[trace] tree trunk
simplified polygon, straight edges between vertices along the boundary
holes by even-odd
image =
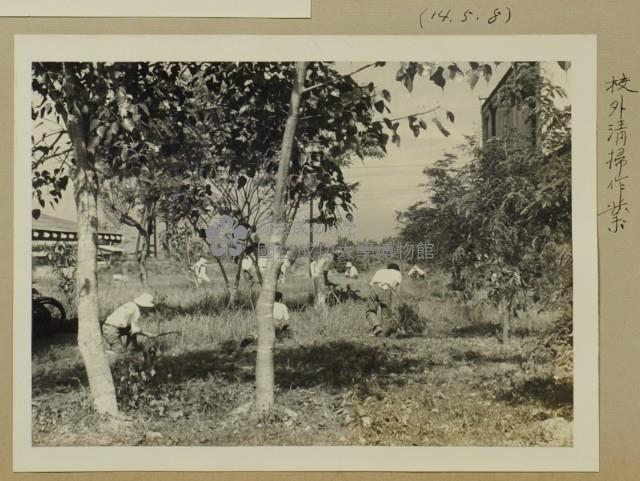
[[[99,322],[97,280],[97,250],[98,224],[97,205],[98,179],[91,154],[87,151],[85,137],[81,120],[70,115],[67,124],[69,135],[73,145],[76,163],[73,175],[74,195],[77,209],[78,231],[76,293],[78,320],[78,345],[86,368],[89,385],[95,407],[98,412],[116,416],[118,412],[114,384],[108,360],[103,347],[101,331]]]
[[[139,222],[128,214],[122,212],[118,215],[121,223],[135,228],[141,241],[141,245],[136,244],[136,259],[138,263],[139,271],[139,277],[143,288],[147,289],[149,287],[148,280],[148,272],[146,262],[150,254],[151,222],[152,221],[146,222],[147,226],[145,229],[144,225],[147,214],[146,210],[142,216],[142,220]],[[117,207],[111,207],[116,211]]]
[[[238,301],[238,295],[242,272],[242,262],[244,255],[239,255],[238,262],[234,283],[230,288],[230,292],[228,304],[228,307],[234,307]]]
[[[140,230],[140,235],[142,240],[142,244],[138,253],[137,254],[137,259],[139,268],[139,272],[140,280],[142,285],[146,290],[149,286],[148,281],[148,272],[146,262],[148,258],[150,242],[150,233],[144,230]]]
[[[273,252],[273,258],[268,261],[256,308],[256,313],[258,328],[258,339],[256,369],[256,406],[259,416],[263,416],[272,410],[274,403],[274,346],[275,336],[273,320],[273,307],[278,275],[283,258],[283,251],[287,233],[285,216],[286,188],[290,162],[293,150],[307,66],[307,62],[296,62],[296,75],[293,86],[287,122],[284,131],[276,181],[272,211],[272,226],[271,241]]]
[[[230,288],[229,279],[223,264],[219,257],[215,256],[214,257],[222,275],[225,284],[225,288],[228,294],[229,292],[230,294]]]
[[[506,310],[506,314],[503,319],[503,345],[507,345],[507,344],[509,340],[509,335],[511,315],[512,310],[511,307],[512,303],[508,301]]]

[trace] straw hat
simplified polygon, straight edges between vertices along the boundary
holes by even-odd
[[[147,293],[143,293],[134,299],[134,301],[138,306],[145,307],[154,307],[153,301],[153,297],[151,294]]]
[[[347,262],[346,265],[346,267],[353,267],[353,264],[351,262]]]

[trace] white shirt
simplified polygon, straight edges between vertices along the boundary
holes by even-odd
[[[347,277],[354,278],[358,277],[359,274],[358,271],[355,266],[352,266],[346,269],[345,276]]]
[[[138,322],[141,315],[139,307],[135,302],[131,301],[119,307],[110,315],[106,319],[105,324],[120,328],[125,328],[130,326],[131,332],[132,333],[142,332]]]
[[[194,269],[196,276],[200,279],[209,280],[209,279],[206,272],[206,264],[204,263],[199,263],[201,262],[194,264]]]
[[[408,274],[410,276],[414,274],[419,274],[417,275],[423,276],[426,274],[425,271],[420,268],[416,265],[414,265],[410,270]]]
[[[374,275],[370,283],[370,287],[376,285],[380,287],[384,290],[397,287],[402,281],[402,276],[400,272],[394,269],[379,269]]]
[[[324,272],[328,272],[333,266],[333,256],[330,254],[325,254],[315,261],[311,263],[311,273],[312,277],[317,278],[322,277]]]
[[[273,309],[273,315],[274,321],[282,322],[285,321],[289,321],[289,315],[287,306],[285,304],[278,302],[274,302]]]
[[[249,257],[243,257],[241,265],[241,269],[244,271],[249,271],[253,268],[254,264],[253,260]]]

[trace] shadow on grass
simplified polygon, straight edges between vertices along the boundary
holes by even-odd
[[[366,381],[371,374],[401,374],[417,366],[418,360],[393,360],[382,347],[372,346],[346,341],[337,341],[323,344],[306,345],[293,347],[277,346],[274,356],[276,385],[284,389],[308,388],[321,385],[325,385],[333,389],[344,389]],[[160,356],[155,363],[155,368],[162,379],[168,382],[181,383],[190,379],[214,377],[228,382],[253,383],[255,379],[255,350],[239,349],[235,341],[229,341],[219,344],[215,350],[192,351],[175,356]]]
[[[564,407],[573,405],[573,385],[569,382],[558,382],[551,376],[539,376],[511,386],[500,393],[498,399],[511,403],[517,403],[529,400],[535,400],[539,401],[546,407],[552,409],[558,409]]]
[[[415,368],[420,361],[394,359],[387,354],[384,347],[343,341],[315,345],[289,347],[277,346],[274,358],[275,366],[275,379],[277,386],[284,389],[307,388],[322,385],[334,390],[346,389],[366,382],[372,374],[402,374]],[[158,355],[153,365],[156,372],[155,379],[160,384],[178,385],[192,380],[213,378],[231,383],[253,383],[255,379],[255,350],[240,349],[234,340],[218,344],[215,349],[191,351],[175,355]],[[77,387],[78,383],[88,385],[83,365],[76,365],[67,369],[44,370],[33,377],[33,387],[39,391],[54,390],[63,387]],[[131,363],[142,365],[142,355],[120,359],[111,367],[116,384]]]
[[[33,369],[32,386],[35,393],[43,391],[56,391],[74,389],[81,385],[88,385],[85,369],[80,360],[76,350],[77,346],[77,335],[73,333],[56,333],[45,337],[32,339],[32,359],[46,357],[38,362],[38,367]],[[60,370],[48,364],[53,362],[66,366]]]
[[[57,341],[56,337],[62,334],[75,333],[77,334],[78,330],[78,321],[76,317],[71,319],[65,319],[61,325],[44,324],[32,321],[32,345],[45,345],[52,342],[52,340]]]
[[[502,337],[502,324],[493,322],[475,322],[464,326],[460,326],[452,328],[452,333],[457,337],[462,337],[466,338],[475,337]],[[510,336],[523,338],[532,334],[531,330],[527,326],[518,324],[516,325],[512,325],[509,331]]]
[[[454,327],[452,330],[453,334],[459,337],[486,337],[497,336],[501,331],[502,327],[500,323],[482,322],[476,322],[478,323],[473,323],[463,326]]]
[[[520,363],[525,360],[523,353],[515,350],[497,350],[486,352],[482,350],[470,349],[466,349],[464,350],[452,350],[451,354],[451,358],[456,361],[460,361],[477,363],[482,362],[499,362]]]
[[[333,389],[344,389],[365,382],[372,374],[400,374],[408,372],[420,362],[413,359],[395,359],[389,356],[385,348],[381,346],[373,346],[347,341],[336,341],[323,344],[318,344],[279,350],[276,354],[276,383],[284,389],[307,388],[319,385],[325,385]]]
[[[73,347],[77,346],[77,321],[58,332],[35,336],[32,339],[32,355],[39,356],[49,353],[53,349],[66,346]]]

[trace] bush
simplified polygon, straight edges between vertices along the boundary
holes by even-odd
[[[556,382],[565,383],[571,383],[573,376],[573,321],[571,307],[563,311],[555,322],[550,325],[537,339],[528,353],[527,367],[529,371],[535,371],[537,367],[542,364],[551,363],[554,367],[553,377]]]
[[[427,319],[420,315],[413,306],[405,302],[403,302],[398,306],[396,318],[392,321],[391,330],[392,331],[405,336],[418,336],[424,333],[427,326]]]
[[[47,248],[47,256],[52,267],[57,289],[64,294],[68,302],[72,303],[75,297],[75,278],[77,262],[77,245],[65,242],[58,242]]]
[[[182,392],[166,381],[159,379],[154,364],[154,359],[146,356],[145,362],[141,363],[132,358],[127,358],[128,365],[121,364],[114,374],[116,382],[116,394],[120,406],[125,412],[142,411],[153,416],[164,416],[171,407],[182,401]]]
[[[572,319],[571,308],[566,310],[525,349],[525,357],[521,369],[509,374],[504,381],[498,397],[503,400],[514,403],[521,403],[527,400],[535,399],[541,401],[546,405],[558,409],[563,417],[571,418],[573,401],[573,350]]]

